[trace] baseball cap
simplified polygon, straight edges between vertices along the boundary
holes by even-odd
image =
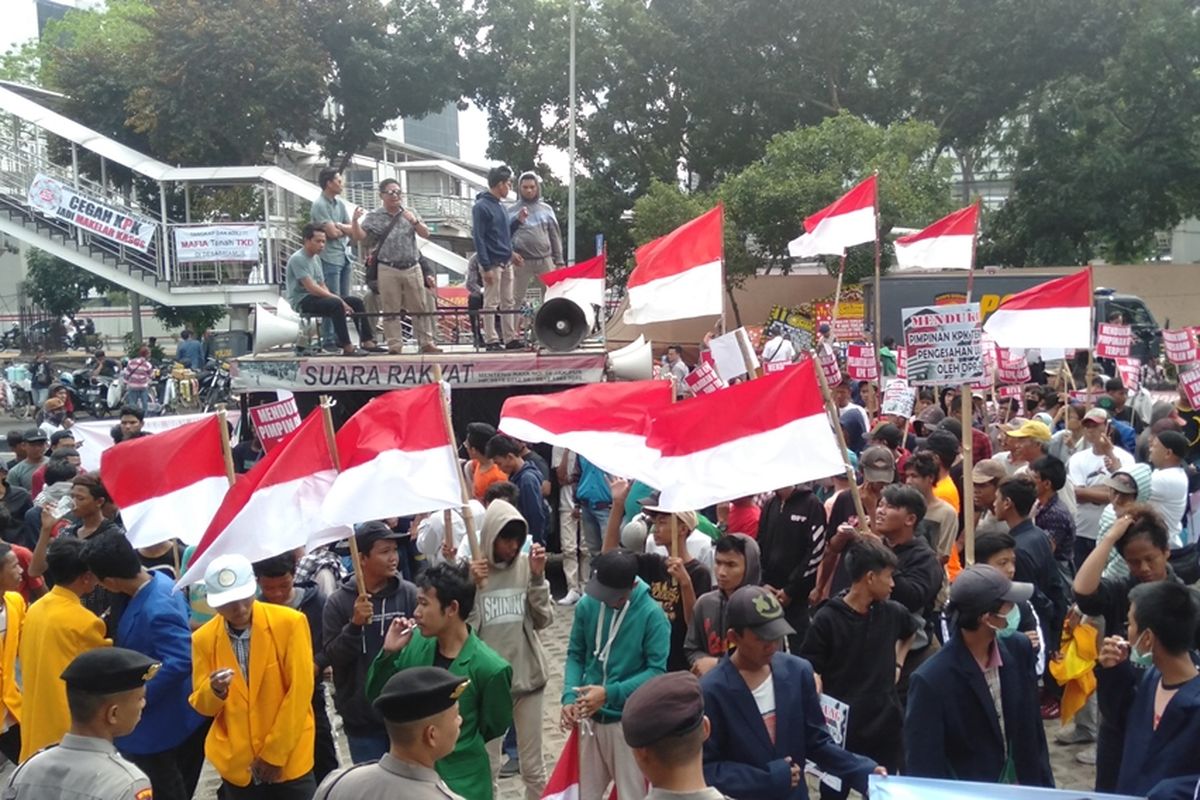
[[[695,511],[668,511],[656,505],[644,505],[643,510],[649,513],[656,514],[663,514],[672,515],[678,519],[680,527],[687,533],[695,529],[698,523],[698,518]]]
[[[869,482],[892,482],[895,478],[895,459],[893,454],[889,449],[879,446],[873,446],[864,450],[860,458],[860,464],[865,480]]]
[[[935,425],[941,422],[945,417],[944,411],[939,407],[935,405],[929,405],[917,414],[916,420],[929,425]]]
[[[212,561],[205,570],[206,601],[213,608],[246,599],[255,595],[258,589],[251,562],[244,556],[237,554],[220,555]]]
[[[728,628],[753,630],[760,638],[773,641],[795,633],[794,629],[784,617],[784,611],[774,594],[759,586],[748,585],[738,589],[730,596],[726,609],[726,624]]]
[[[1050,428],[1053,424],[1053,418],[1049,413],[1043,412],[1038,412],[1033,416],[1033,420],[1041,422]]]
[[[1008,477],[1008,472],[1003,463],[995,459],[985,459],[978,462],[973,466],[972,473],[972,483],[988,483],[1003,480]]]
[[[879,424],[871,433],[870,440],[882,442],[887,446],[891,448],[899,448],[901,444],[902,432],[898,426],[889,422]]]
[[[1105,425],[1109,420],[1108,412],[1102,408],[1094,407],[1086,412],[1082,420],[1083,424],[1096,424]]]
[[[1156,437],[1161,445],[1171,452],[1177,457],[1181,459],[1185,458],[1189,447],[1187,439],[1181,432],[1169,430],[1159,433]]]
[[[360,553],[369,553],[374,544],[379,541],[391,539],[402,539],[404,535],[393,530],[381,521],[372,521],[359,525],[354,537],[357,548]]]
[[[621,727],[627,745],[632,748],[648,747],[665,738],[684,735],[694,730],[702,723],[704,716],[704,699],[698,678],[690,672],[675,671],[653,677],[637,688],[629,697],[622,710]]]
[[[1008,436],[1015,438],[1030,438],[1042,442],[1047,442],[1051,440],[1052,436],[1051,432],[1048,426],[1041,422],[1034,420],[1029,420],[1024,422],[1017,428],[1008,432]]]
[[[991,606],[1000,601],[1017,603],[1029,600],[1033,594],[1033,587],[1032,583],[1014,582],[994,567],[984,564],[970,567],[961,571],[950,589],[950,601],[961,607],[979,608]]]
[[[39,428],[32,428],[25,431],[23,435],[23,442],[28,443],[33,443],[46,442],[48,438],[45,432]]]
[[[1127,472],[1120,471],[1114,473],[1103,480],[1102,484],[1122,494],[1137,495],[1138,491],[1137,483],[1133,476]]]
[[[601,554],[592,560],[593,574],[585,588],[585,593],[603,603],[613,603],[633,587],[637,574],[637,560],[635,554],[621,550],[613,550]]]

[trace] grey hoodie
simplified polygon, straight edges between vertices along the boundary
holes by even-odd
[[[512,249],[527,259],[540,259],[551,258],[556,265],[565,265],[561,237],[561,232],[555,213],[552,208],[541,199],[541,182],[536,173],[526,172],[521,175],[519,181],[523,181],[531,178],[538,182],[538,194],[532,201],[522,198],[508,210],[510,220],[515,220],[522,208],[529,210],[525,222],[515,229],[512,235]]]
[[[475,633],[511,665],[513,671],[511,691],[516,696],[543,689],[547,682],[546,656],[538,632],[551,624],[553,619],[549,585],[544,576],[533,576],[530,570],[528,554],[520,552],[512,562],[498,563],[495,558],[494,544],[501,531],[511,524],[519,527],[522,546],[528,534],[527,524],[515,507],[503,500],[495,500],[487,507],[481,527],[480,545],[489,563],[489,573],[485,585],[477,591],[474,607],[468,621]]]
[[[725,615],[728,598],[725,592],[718,588],[701,595],[695,604],[692,622],[688,629],[684,644],[684,654],[690,665],[707,656],[719,657],[726,652],[725,637],[726,632]],[[734,589],[749,585],[759,585],[761,581],[760,549],[756,541],[744,533],[731,534],[745,541],[745,553],[746,567],[742,582]]]

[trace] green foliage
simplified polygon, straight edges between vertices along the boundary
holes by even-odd
[[[224,318],[228,310],[222,306],[211,305],[207,306],[176,307],[156,304],[154,311],[154,316],[170,328],[191,330],[198,336],[211,329]]]
[[[40,46],[37,40],[29,40],[12,48],[0,56],[0,79],[34,86],[38,85],[40,66]]]
[[[32,247],[26,254],[27,276],[24,286],[26,293],[33,302],[45,311],[55,316],[73,316],[80,310],[92,291],[105,292],[112,286],[109,282],[64,260]]]

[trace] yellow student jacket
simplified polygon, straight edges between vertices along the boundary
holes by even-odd
[[[0,645],[0,702],[19,724],[21,717],[21,691],[17,679],[17,670],[16,665],[27,606],[21,594],[14,591],[4,592],[3,600],[7,621],[2,645]],[[1,717],[4,709],[0,709]]]
[[[193,691],[188,701],[200,714],[215,718],[205,743],[205,754],[222,778],[239,787],[251,784],[251,763],[257,758],[283,768],[282,781],[296,780],[313,770],[315,725],[312,704],[315,681],[313,652],[307,619],[302,613],[283,606],[255,601],[252,614],[249,656],[249,680],[243,675],[232,649],[224,619],[218,615],[193,633]],[[235,672],[225,701],[213,694],[209,678],[214,671],[227,668]]]
[[[30,606],[25,616],[18,652],[23,680],[22,705],[37,712],[25,714],[21,722],[21,763],[43,748],[59,742],[70,727],[70,715],[66,698],[66,687],[60,676],[75,657],[86,651],[112,644],[105,636],[105,623],[83,605],[78,595],[62,586],[57,586]],[[3,651],[4,674],[1,685],[7,703],[10,668],[9,643],[7,635]],[[6,606],[12,608],[6,595]]]

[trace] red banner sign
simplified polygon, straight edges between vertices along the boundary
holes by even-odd
[[[823,345],[819,350],[819,363],[824,373],[828,385],[832,387],[842,383],[842,377],[835,353],[828,345]]]
[[[1129,356],[1132,345],[1132,328],[1127,325],[1108,323],[1100,323],[1097,332],[1095,351],[1096,357],[1113,359]]]
[[[870,344],[849,344],[847,350],[847,374],[850,379],[856,381],[866,381],[877,382],[879,378],[879,372],[874,345]]]
[[[1179,365],[1192,363],[1199,360],[1197,352],[1197,340],[1194,330],[1189,328],[1173,330],[1169,329],[1163,331],[1163,340],[1169,362]]]
[[[713,365],[707,361],[703,361],[684,378],[684,382],[695,395],[707,394],[726,388],[726,383],[721,379]]]
[[[294,397],[249,408],[249,413],[255,431],[263,447],[264,451],[268,452],[301,424],[301,419]]]
[[[1000,400],[1016,400],[1020,401],[1023,397],[1023,386],[1019,385],[1007,385],[997,387],[997,393]]]
[[[908,366],[907,351],[905,347],[898,345],[895,349],[897,365],[897,372],[896,377],[902,379],[907,380],[908,374]]]
[[[1183,390],[1191,408],[1200,408],[1200,366],[1179,374],[1179,385]]]
[[[1128,391],[1136,391],[1140,388],[1141,366],[1141,360],[1134,358],[1116,358],[1115,361],[1121,381]]]
[[[1006,351],[1001,351],[1001,359],[998,364],[997,371],[998,383],[1006,385],[1023,385],[1031,380],[1029,365],[1024,356],[1013,356]]]

